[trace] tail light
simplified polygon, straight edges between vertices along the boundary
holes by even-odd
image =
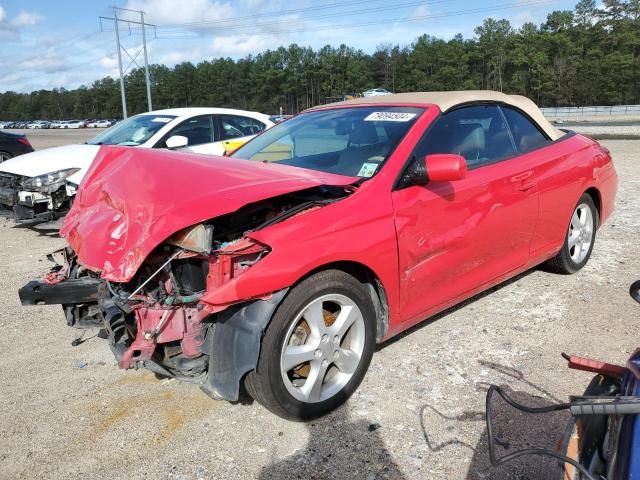
[[[22,144],[30,147],[31,145],[29,141],[26,137],[19,137],[18,136],[17,141]]]

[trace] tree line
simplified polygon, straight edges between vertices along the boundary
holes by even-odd
[[[447,41],[424,34],[409,45],[380,44],[372,55],[345,45],[334,47],[328,45],[316,50],[294,44],[240,59],[220,58],[198,63],[183,62],[173,67],[153,64],[150,68],[154,109],[193,106],[231,107],[273,113],[294,113],[345,94],[361,92],[369,88],[382,87],[394,92],[476,89],[489,89],[526,95],[542,106],[568,106],[640,104],[640,0],[604,0],[602,8],[596,8],[595,0],[581,0],[573,10],[553,11],[540,26],[529,22],[515,29],[508,20],[485,19],[475,30],[475,37],[466,39],[460,34]],[[61,88],[24,93],[8,92],[0,93],[0,119],[112,118],[121,116],[119,81],[107,77],[72,90]],[[130,114],[146,111],[146,95],[143,69],[134,69],[125,78],[128,110]]]

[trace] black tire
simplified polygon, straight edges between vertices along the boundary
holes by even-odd
[[[8,152],[2,151],[0,151],[0,163],[4,163],[3,162],[12,158],[13,158],[13,155]]]
[[[245,378],[245,387],[250,396],[273,413],[288,420],[307,420],[324,415],[341,405],[353,394],[363,379],[370,363],[374,351],[376,334],[376,313],[366,286],[350,275],[340,270],[326,270],[313,275],[304,280],[291,290],[276,311],[264,335],[257,369],[249,373]],[[281,356],[288,332],[299,314],[311,303],[325,295],[343,295],[352,301],[360,310],[364,324],[364,339],[362,353],[358,364],[348,382],[337,392],[325,400],[314,402],[305,402],[294,397],[289,391],[283,379],[280,366]]]
[[[556,256],[546,262],[544,265],[550,271],[561,274],[571,274],[575,273],[584,267],[590,258],[596,238],[596,234],[599,223],[599,216],[598,211],[592,198],[588,193],[583,193],[571,214],[572,216],[578,207],[584,204],[590,209],[593,220],[593,227],[591,241],[585,256],[578,262],[574,261],[571,255],[571,250],[569,246],[569,238],[571,231],[570,221],[567,228],[567,232],[565,238],[562,248]]]

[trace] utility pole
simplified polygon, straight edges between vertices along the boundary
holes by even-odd
[[[122,103],[123,119],[127,118],[126,96],[124,78],[128,69],[134,64],[140,68],[140,65],[135,61],[142,51],[144,53],[144,66],[146,87],[148,110],[152,111],[152,102],[146,39],[146,31],[145,27],[149,26],[155,29],[155,25],[144,22],[144,12],[141,10],[131,10],[113,6],[113,17],[108,17],[100,16],[99,19],[102,32],[102,20],[114,21],[117,52],[120,76],[120,86]],[[129,52],[122,44],[120,40],[119,23],[128,23],[131,32],[131,24],[141,25],[142,37],[142,47],[133,57]],[[131,20],[118,17],[118,11],[123,11],[136,13],[140,13],[140,21]],[[122,50],[132,60],[127,67],[123,70],[122,63]]]
[[[142,26],[142,34],[144,55],[145,73],[146,89],[147,93],[148,111],[152,111],[152,106],[151,91],[149,74],[148,61],[146,42],[145,26],[144,17],[144,12],[140,10],[140,14]]]
[[[121,99],[122,104],[123,120],[127,118],[126,95],[125,90],[124,75],[122,66],[121,49],[117,11],[116,7],[113,8],[114,13],[115,33],[116,37],[117,55],[118,60],[120,81]]]

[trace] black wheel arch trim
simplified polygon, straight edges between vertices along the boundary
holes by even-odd
[[[209,325],[205,341],[201,348],[202,352],[209,355],[209,365],[207,378],[201,386],[202,390],[213,398],[231,401],[238,401],[239,397],[240,382],[246,373],[256,369],[260,353],[263,334],[277,308],[285,297],[289,289],[285,288],[272,294],[270,298],[265,300],[255,300],[232,306],[217,314],[215,322]]]

